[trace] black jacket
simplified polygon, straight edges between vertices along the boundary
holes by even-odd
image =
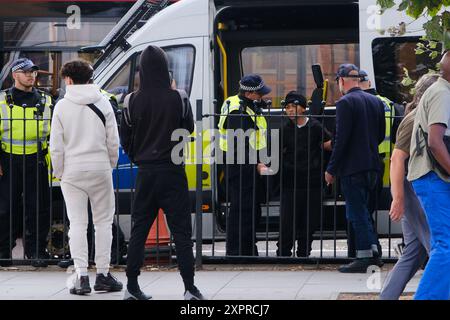
[[[283,128],[282,134],[280,134],[280,139],[282,135],[282,143],[279,144],[282,151],[283,188],[294,189],[294,177],[297,176],[296,188],[308,188],[308,173],[310,178],[309,187],[320,187],[323,176],[322,164],[323,166],[322,155],[323,143],[330,140],[331,138],[327,130],[323,128],[319,121],[310,117],[308,121],[301,129],[290,120]]]
[[[190,107],[187,118],[183,120],[182,115],[182,100],[178,91],[171,89],[169,75],[167,56],[159,47],[149,46],[142,54],[140,60],[140,85],[139,90],[131,94],[129,105],[129,111],[131,126],[126,122],[126,116],[122,117],[120,132],[121,144],[127,154],[132,153],[134,161],[137,165],[171,163],[171,154],[174,147],[180,141],[172,141],[171,136],[174,131],[185,126],[191,134],[194,129],[193,115]]]
[[[336,103],[336,128],[331,158],[327,168],[328,172],[333,175],[346,176],[365,171],[381,171],[378,153],[378,147],[385,137],[385,126],[384,105],[380,99],[358,88],[353,88]]]

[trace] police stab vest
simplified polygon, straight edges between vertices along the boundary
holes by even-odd
[[[267,143],[266,138],[267,127],[267,123],[265,117],[261,115],[256,115],[254,111],[250,108],[245,108],[242,113],[250,116],[252,120],[256,125],[256,130],[250,129],[253,131],[250,136],[249,141],[250,147],[256,150],[260,150],[266,147]],[[220,136],[219,143],[220,149],[226,152],[228,149],[227,130],[224,126],[228,115],[232,112],[240,109],[240,100],[237,95],[228,98],[224,103],[221,110],[221,114],[218,127]],[[227,101],[231,101],[228,107]]]
[[[391,129],[393,121],[393,115],[391,110],[391,106],[392,102],[388,99],[382,96],[378,95],[376,96],[383,102],[385,113],[385,120],[386,126],[385,133],[385,137],[384,141],[380,144],[378,148],[379,154],[385,153],[385,154],[389,155],[392,149],[391,146]]]
[[[47,149],[47,139],[50,133],[51,109],[51,97],[46,93],[39,91],[41,95],[40,106],[26,107],[15,105],[9,91],[0,91],[0,136],[2,151],[8,153],[19,155],[26,155],[38,153],[39,146],[42,150]]]

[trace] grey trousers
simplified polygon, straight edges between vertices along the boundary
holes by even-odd
[[[405,245],[403,253],[398,261],[387,277],[380,294],[380,300],[397,300],[405,289],[406,285],[424,263],[430,250],[430,233],[425,214],[410,182],[404,179],[405,200],[405,210],[402,222],[402,227]]]

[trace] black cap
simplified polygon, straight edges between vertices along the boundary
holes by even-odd
[[[18,70],[28,71],[31,70],[39,70],[39,67],[35,65],[34,64],[30,59],[25,58],[22,58],[15,60],[11,66],[11,72],[15,72]]]
[[[365,82],[365,81],[369,81],[369,78],[367,72],[361,69],[359,72],[360,80],[360,81]]]
[[[285,100],[285,104],[293,103],[301,106],[305,108],[307,107],[307,101],[305,97],[295,91],[291,91],[286,95]]]
[[[265,95],[271,92],[271,88],[265,85],[264,81],[263,80],[260,75],[254,74],[243,76],[239,83],[240,87],[241,90],[251,92],[255,91],[260,94]]]
[[[352,64],[341,64],[339,67],[339,68],[336,75],[336,81],[338,78],[345,77],[354,78],[358,78],[360,77],[359,73],[359,69],[356,65]],[[351,75],[350,73],[353,71],[357,71],[357,74]]]

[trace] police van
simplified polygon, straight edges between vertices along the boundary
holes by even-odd
[[[422,20],[414,20],[393,9],[380,16],[375,0],[299,0],[182,0],[167,7],[167,1],[140,1],[136,3],[99,46],[83,49],[102,53],[95,66],[95,82],[122,102],[125,95],[138,87],[138,69],[140,53],[149,45],[159,46],[167,53],[171,73],[178,89],[183,89],[188,93],[195,117],[197,112],[197,101],[201,102],[202,110],[203,144],[205,149],[211,138],[207,130],[217,128],[218,118],[210,115],[219,114],[223,100],[238,93],[238,82],[243,74],[258,73],[273,90],[268,98],[272,101],[271,114],[281,114],[283,97],[289,90],[296,90],[308,97],[317,87],[311,65],[320,64],[326,86],[321,88],[325,107],[321,114],[333,114],[335,102],[340,97],[339,90],[334,81],[336,69],[342,63],[354,63],[366,71],[379,93],[400,104],[409,98],[408,88],[401,87],[404,67],[410,70],[410,75],[416,78],[424,72],[423,67],[432,62],[427,57],[414,55],[414,49],[421,35]],[[203,214],[203,239],[210,239],[224,237],[226,204],[223,188],[223,167],[206,162],[202,166]],[[115,186],[119,195],[119,214],[129,214],[137,167],[131,164],[122,150],[115,176]],[[345,203],[337,190],[328,190],[324,199],[323,228],[335,236],[346,227],[344,208]],[[276,236],[279,210],[279,198],[274,190],[268,190],[270,195],[263,206],[263,218],[259,227],[265,235]],[[401,234],[400,225],[390,222],[387,210],[389,206],[389,190],[386,186],[375,218],[379,233],[386,235]],[[187,163],[186,169],[191,193],[195,201],[196,165]],[[405,21],[407,36],[391,37],[393,21]],[[204,160],[212,156],[204,149]],[[272,127],[280,124],[272,120]],[[195,149],[195,140],[190,146]]]

